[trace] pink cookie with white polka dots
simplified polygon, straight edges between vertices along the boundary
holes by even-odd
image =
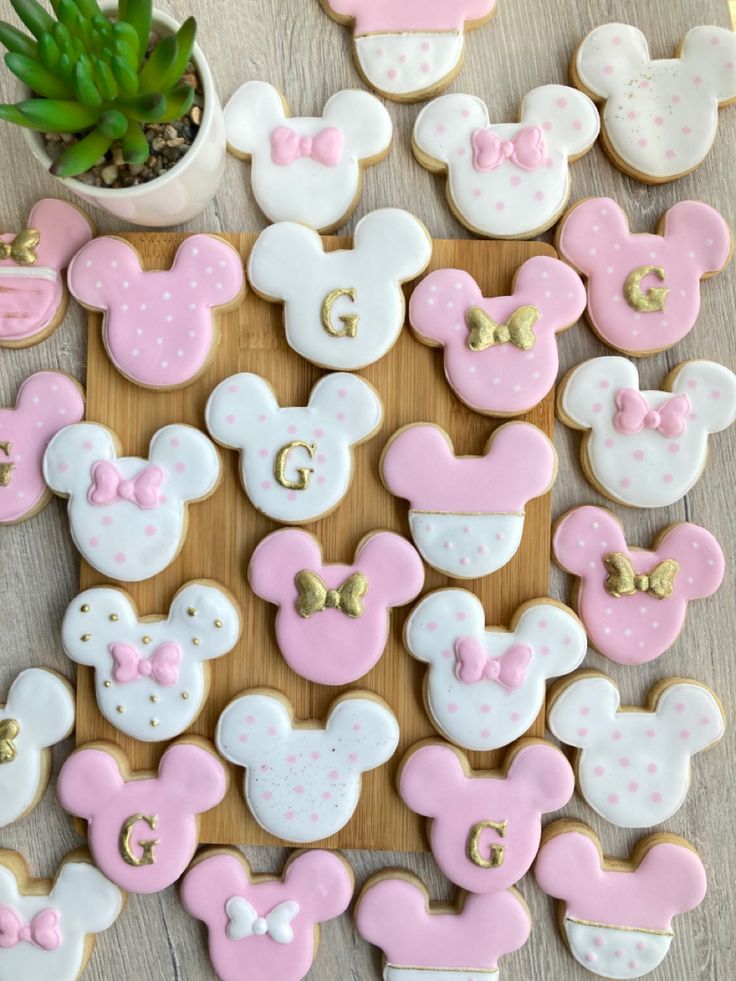
[[[103,313],[103,343],[113,364],[128,379],[144,387],[166,389],[188,385],[198,377],[214,355],[218,342],[217,315],[238,305],[245,292],[244,268],[240,255],[222,239],[211,235],[192,235],[181,244],[169,270],[143,271],[140,254],[128,242],[113,236],[95,239],[79,252],[69,266],[68,279],[70,292],[85,308]]]

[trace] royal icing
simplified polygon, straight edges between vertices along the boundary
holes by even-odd
[[[320,840],[338,832],[351,820],[360,798],[362,773],[380,766],[392,756],[398,745],[399,727],[395,716],[383,701],[366,693],[352,692],[333,703],[325,724],[311,723],[294,726],[291,704],[278,693],[262,689],[239,696],[224,710],[217,723],[216,744],[219,752],[229,761],[246,768],[244,784],[245,801],[258,824],[269,833],[284,840],[304,843]]]
[[[557,248],[561,255],[587,277],[588,317],[596,333],[609,346],[636,357],[666,350],[686,336],[696,323],[700,309],[700,281],[719,273],[731,259],[732,241],[729,226],[718,212],[702,202],[682,201],[664,212],[657,234],[631,233],[625,212],[610,198],[590,198],[575,205],[561,222],[557,235]]]
[[[208,662],[231,651],[240,636],[240,613],[232,598],[223,590],[208,582],[189,582],[176,593],[166,618],[140,618],[130,597],[119,589],[102,587],[90,589],[76,597],[68,607],[62,625],[62,643],[67,654],[74,662],[94,667],[97,703],[104,718],[118,730],[138,740],[152,742],[169,740],[183,733],[200,713],[208,693]]]
[[[83,971],[94,946],[94,935],[111,927],[124,907],[124,895],[78,852],[68,855],[63,861],[54,881],[30,879],[20,854],[6,851],[4,860],[0,857],[0,981],[76,981]]]
[[[381,478],[391,494],[410,500],[409,525],[413,540],[426,562],[440,571],[459,579],[479,578],[499,569],[513,558],[521,542],[527,501],[547,493],[556,478],[557,458],[553,445],[541,430],[530,424],[517,422],[503,425],[493,433],[482,456],[456,456],[451,440],[441,428],[431,424],[410,425],[397,432],[388,444],[381,461]]]
[[[494,14],[496,0],[404,0],[400,4],[387,0],[323,0],[324,9],[339,22],[352,25],[355,58],[360,74],[368,84],[385,97],[401,101],[419,99],[444,88],[452,81],[463,65],[465,32],[479,26]]]
[[[637,28],[623,24],[607,24],[593,30],[578,48],[573,70],[574,82],[604,104],[601,114],[605,145],[618,166],[643,180],[656,183],[669,181],[696,168],[706,156],[716,136],[719,106],[736,99],[736,39],[730,30],[711,26],[694,27],[685,37],[675,58],[652,60],[645,35]]]
[[[211,394],[205,410],[206,427],[221,445],[239,450],[241,454],[241,475],[246,494],[257,509],[274,520],[286,523],[310,522],[330,511],[340,503],[350,485],[353,465],[352,446],[367,440],[381,427],[383,412],[381,400],[371,385],[360,377],[345,373],[335,373],[322,377],[313,388],[306,407],[280,407],[269,384],[257,374],[243,373],[226,378]]]
[[[427,595],[412,611],[405,625],[405,644],[411,655],[429,666],[425,681],[425,703],[433,723],[445,737],[466,749],[491,750],[508,745],[529,729],[543,705],[546,679],[569,673],[581,664],[587,649],[586,632],[571,610],[551,600],[534,601],[519,608],[512,619],[511,630],[496,627],[486,628],[483,606],[475,595],[463,589],[442,589]]]
[[[275,627],[277,644],[286,662],[300,676],[319,684],[341,685],[355,681],[373,668],[383,653],[389,638],[390,608],[411,602],[420,592],[424,583],[424,567],[415,549],[402,537],[390,532],[372,533],[359,544],[352,564],[324,564],[320,543],[311,535],[301,530],[285,529],[266,536],[255,549],[249,567],[249,582],[256,595],[278,606]]]
[[[355,90],[344,90],[330,97],[319,117],[291,117],[279,92],[267,82],[251,81],[241,86],[225,106],[225,121],[228,146],[234,154],[250,160],[252,191],[259,206],[271,222],[294,221],[324,232],[337,228],[349,218],[360,197],[363,169],[383,158],[389,150],[393,132],[391,117],[380,101],[369,93]]]
[[[604,508],[585,506],[569,511],[557,524],[552,541],[554,557],[564,569],[579,578],[574,591],[575,604],[592,644],[608,658],[622,664],[641,664],[659,657],[674,644],[683,626],[689,601],[707,597],[715,593],[721,584],[725,569],[724,555],[716,539],[706,529],[687,522],[665,527],[649,550],[628,546],[620,522]]]
[[[564,755],[552,745],[541,740],[524,740],[507,753],[503,771],[472,771],[461,751],[445,744],[423,743],[410,750],[402,761],[398,783],[400,796],[411,810],[430,819],[429,840],[432,852],[443,873],[456,885],[476,894],[499,893],[520,880],[530,867],[539,847],[542,814],[562,808],[569,800],[574,790],[574,774]]]
[[[110,880],[129,892],[147,894],[158,892],[177,881],[193,857],[198,844],[198,815],[216,806],[225,797],[229,777],[224,766],[204,742],[182,740],[169,746],[161,758],[157,774],[130,772],[121,761],[125,759],[117,746],[101,743],[76,750],[66,762],[59,775],[57,789],[60,803],[68,812],[87,821],[89,846],[95,863]]]
[[[32,668],[23,671],[16,678],[9,689],[4,706],[0,706],[0,827],[4,827],[28,813],[35,805],[47,786],[50,772],[50,748],[71,734],[75,719],[75,706],[73,693],[68,683],[51,671]]]
[[[576,322],[585,310],[585,290],[577,274],[564,263],[548,256],[537,256],[526,261],[517,271],[511,296],[485,298],[475,280],[465,271],[445,269],[431,273],[413,292],[409,312],[411,327],[423,342],[443,348],[445,373],[448,383],[461,400],[476,411],[493,415],[516,415],[528,412],[547,395],[555,383],[559,364],[556,335]]]
[[[44,478],[52,491],[68,498],[68,511],[73,541],[85,560],[101,573],[120,581],[138,581],[152,577],[169,565],[180,550],[186,533],[186,504],[211,495],[220,479],[220,460],[216,448],[199,430],[187,425],[169,425],[156,432],[151,440],[148,459],[118,456],[115,434],[103,426],[89,422],[65,427],[51,440],[44,457]]]
[[[317,951],[320,924],[339,916],[346,910],[353,893],[352,870],[338,854],[321,850],[293,853],[281,877],[259,875],[254,878],[245,857],[233,848],[209,852],[193,865],[182,881],[180,893],[183,904],[189,913],[206,924],[208,930],[210,959],[221,981],[242,981],[245,972],[249,981],[301,981],[309,972]]]
[[[29,376],[20,386],[14,408],[0,408],[0,524],[16,522],[31,516],[43,506],[49,496],[42,472],[43,455],[50,439],[63,427],[81,420],[84,416],[84,395],[79,385],[70,377],[60,372],[42,371]]]
[[[698,682],[671,680],[660,682],[652,689],[645,708],[621,707],[619,689],[606,675],[586,672],[582,677],[560,683],[552,697],[547,714],[548,729],[560,740],[579,749],[576,769],[580,793],[592,808],[613,824],[623,827],[648,827],[664,822],[674,815],[684,802],[690,786],[690,757],[717,742],[724,733],[725,721],[718,699],[712,691]]]
[[[210,359],[218,340],[214,313],[239,302],[244,290],[244,273],[241,257],[230,245],[215,236],[202,234],[189,236],[179,248],[169,270],[143,271],[140,256],[132,244],[113,236],[96,238],[77,254],[69,266],[68,279],[70,292],[84,307],[103,312],[102,335],[106,350],[115,367],[128,379],[145,387],[166,388],[186,385],[197,377]]]
[[[649,973],[665,960],[673,938],[672,917],[698,907],[705,897],[707,885],[705,869],[698,855],[685,840],[673,835],[654,835],[639,842],[628,862],[607,859],[603,854],[598,839],[590,828],[577,822],[559,821],[546,829],[545,840],[535,864],[535,877],[542,890],[561,901],[564,907],[561,928],[573,957],[591,973],[611,979],[634,979]]]
[[[567,86],[545,85],[530,92],[522,102],[519,123],[491,123],[486,104],[476,96],[453,93],[435,100],[423,109],[416,121],[413,134],[413,147],[419,162],[429,170],[448,173],[447,190],[452,210],[463,224],[476,234],[497,238],[533,237],[553,225],[564,209],[570,194],[569,163],[591,150],[599,131],[599,119],[595,106],[588,97]]]
[[[89,219],[78,209],[65,201],[54,199],[43,199],[32,208],[26,228],[0,234],[0,347],[22,347],[37,343],[45,338],[57,325],[63,317],[66,301],[62,272],[77,251],[93,237],[94,229]]]
[[[352,249],[325,252],[319,235],[303,225],[287,222],[268,227],[256,241],[249,259],[248,276],[253,289],[270,301],[283,303],[286,338],[291,348],[308,360],[323,367],[348,371],[368,366],[382,358],[394,345],[404,324],[405,306],[402,284],[421,274],[430,262],[432,242],[424,225],[407,212],[397,209],[381,209],[368,215],[356,225]]]
[[[676,367],[665,380],[665,390],[640,391],[637,367],[630,361],[620,357],[600,357],[584,362],[567,374],[561,386],[558,398],[559,414],[566,424],[585,431],[581,452],[584,470],[596,487],[613,500],[630,506],[650,508],[668,506],[682,498],[699,479],[706,462],[708,435],[726,429],[736,419],[736,375],[722,365],[706,361],[687,361]]]

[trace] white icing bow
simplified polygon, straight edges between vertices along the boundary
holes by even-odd
[[[278,905],[264,917],[259,916],[251,904],[242,897],[237,896],[229,899],[225,906],[229,921],[226,932],[230,940],[240,940],[255,936],[267,935],[276,942],[282,944],[291,944],[294,935],[290,924],[299,912],[299,905],[294,901],[287,901]]]

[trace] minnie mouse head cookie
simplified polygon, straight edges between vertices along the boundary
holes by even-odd
[[[102,335],[105,348],[113,364],[130,381],[156,390],[185,386],[195,380],[213,357],[218,341],[217,315],[236,306],[244,295],[245,284],[242,260],[236,250],[216,236],[202,234],[189,236],[179,248],[169,270],[143,271],[140,254],[130,243],[113,236],[97,238],[79,252],[69,266],[68,277],[70,292],[85,308],[103,313]]]
[[[26,229],[0,233],[0,347],[19,348],[37,344],[51,334],[64,317],[67,303],[63,271],[77,251],[91,240],[95,227],[82,211],[70,203],[56,199],[43,199],[32,208]]]
[[[249,567],[249,582],[256,595],[278,606],[275,628],[278,646],[286,662],[300,676],[319,684],[339,685],[355,681],[373,668],[383,653],[389,638],[390,608],[407,604],[418,595],[424,583],[424,567],[415,549],[402,537],[391,532],[379,532],[369,535],[359,544],[352,564],[324,564],[321,545],[313,536],[302,530],[285,529],[266,536],[255,549]]]
[[[672,834],[658,833],[643,839],[637,844],[628,860],[615,859],[604,855],[599,840],[591,828],[579,822],[560,820],[547,827],[534,872],[539,888],[560,902],[560,928],[567,947],[577,962],[593,974],[611,979],[633,979],[649,974],[665,960],[673,939],[672,918],[695,908],[705,899],[707,884],[705,869],[693,847],[684,839]]]
[[[68,607],[62,625],[62,643],[67,654],[74,662],[94,667],[97,704],[104,718],[119,731],[138,740],[149,742],[170,740],[187,730],[204,706],[209,690],[209,661],[231,651],[240,637],[241,622],[240,613],[233,599],[222,587],[207,581],[192,581],[182,587],[174,597],[167,617],[140,617],[131,598],[121,590],[109,587],[92,588],[78,595]]]
[[[580,44],[574,57],[571,72],[573,83],[603,105],[601,112],[603,145],[615,164],[625,173],[647,183],[661,183],[673,180],[694,170],[705,158],[715,140],[719,108],[736,100],[736,39],[730,30],[711,26],[698,26],[688,32],[674,58],[652,60],[646,38],[638,28],[623,24],[607,24],[594,29]]]
[[[712,534],[700,526],[686,522],[668,526],[660,532],[648,550],[628,545],[621,524],[611,512],[602,508],[586,506],[573,509],[561,518],[555,528],[552,543],[554,557],[560,566],[579,579],[573,590],[573,602],[584,624],[591,643],[605,656],[621,664],[643,664],[660,656],[674,644],[683,626],[690,601],[707,597],[715,593],[723,580],[725,565],[723,551]]]
[[[201,500],[214,492],[220,477],[219,454],[211,441],[195,428],[187,425],[169,425],[159,430],[151,440],[148,459],[119,456],[117,436],[100,424],[81,423],[64,428],[51,440],[44,457],[44,477],[51,490],[68,499],[68,511],[73,541],[85,560],[102,574],[121,581],[140,581],[156,575],[174,560],[186,537],[187,503]]]
[[[252,288],[269,302],[283,302],[286,338],[290,347],[308,360],[323,367],[350,371],[370,365],[384,356],[397,340],[405,321],[405,303],[402,284],[421,274],[430,262],[433,241],[424,225],[407,212],[397,209],[381,209],[368,215],[359,222],[355,230],[352,248],[326,252],[318,234],[303,225],[287,222],[268,227],[256,241],[249,259],[248,274]]]
[[[245,857],[234,848],[205,851],[193,864],[181,883],[181,899],[188,912],[205,924],[208,930],[210,959],[221,981],[289,981],[302,981],[310,971],[319,945],[320,924],[339,916],[346,910],[353,894],[354,882],[352,869],[339,854],[322,850],[292,853],[281,876],[254,875]]]
[[[381,459],[381,477],[389,493],[410,501],[409,526],[415,545],[426,562],[439,571],[459,579],[479,578],[499,569],[512,559],[521,544],[527,502],[546,493],[555,481],[557,470],[557,455],[551,442],[541,430],[529,423],[513,422],[499,427],[492,435],[482,456],[456,456],[449,436],[439,427],[432,424],[410,425],[398,431],[390,440]]]
[[[556,335],[578,321],[585,308],[585,290],[578,276],[566,264],[548,256],[537,256],[526,261],[516,272],[511,296],[485,298],[475,280],[464,271],[448,269],[433,272],[413,291],[409,313],[411,326],[421,342],[444,348],[445,374],[449,385],[462,401],[476,411],[496,416],[513,416],[528,412],[548,394],[555,382],[559,365]]]
[[[241,86],[225,106],[225,121],[228,146],[231,153],[251,162],[251,186],[258,205],[271,222],[298,222],[324,233],[337,228],[349,219],[360,198],[364,168],[379,162],[389,151],[393,133],[391,117],[381,102],[370,93],[346,89],[330,97],[319,117],[292,117],[282,95],[270,83],[251,81]]]
[[[523,101],[517,123],[491,123],[486,103],[474,96],[459,93],[442,96],[425,107],[417,118],[413,133],[413,150],[420,164],[430,171],[447,175],[447,194],[452,212],[472,233],[492,238],[533,238],[553,225],[565,209],[570,193],[569,163],[589,152],[599,134],[599,119],[595,106],[588,97],[567,86],[546,85],[530,91]]]
[[[668,506],[681,499],[697,482],[706,464],[709,435],[727,429],[736,417],[736,375],[724,366],[709,361],[686,361],[674,368],[664,381],[664,390],[642,391],[639,387],[638,371],[632,361],[619,357],[600,357],[582,363],[568,372],[560,386],[557,405],[560,418],[567,425],[584,431],[581,452],[582,467],[587,478],[599,491],[618,503],[633,507],[651,508]]]

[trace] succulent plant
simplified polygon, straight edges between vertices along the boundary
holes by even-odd
[[[41,132],[83,134],[78,142],[70,144],[52,165],[52,172],[60,177],[72,177],[88,171],[119,140],[126,163],[143,164],[151,151],[142,124],[173,122],[188,114],[194,99],[193,86],[181,81],[192,55],[197,21],[189,17],[176,34],[162,38],[149,52],[153,0],[119,0],[116,19],[103,13],[96,0],[51,0],[53,15],[34,0],[9,0],[30,35],[0,20],[0,42],[6,47],[5,62],[12,73],[31,90],[34,96],[14,105],[0,105],[0,119]]]

